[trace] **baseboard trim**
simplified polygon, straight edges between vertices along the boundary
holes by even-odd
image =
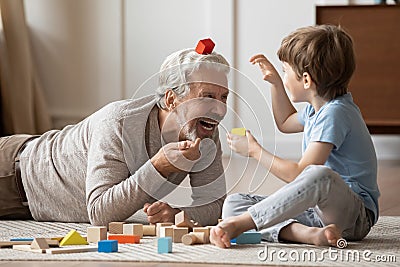
[[[373,135],[372,138],[375,148],[378,160],[396,160],[400,159],[400,135]],[[285,139],[283,138],[276,141],[276,150],[274,154],[282,158],[295,160],[299,160],[302,154],[301,149],[302,143],[301,139],[297,140],[297,138],[291,138]],[[275,145],[267,143],[264,142],[263,147],[273,148]],[[225,156],[229,156],[227,152]],[[272,153],[274,151],[269,151]],[[232,155],[235,156],[235,154]]]
[[[396,160],[400,159],[400,135],[373,135],[372,138],[375,148],[378,160]]]

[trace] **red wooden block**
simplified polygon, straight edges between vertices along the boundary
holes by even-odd
[[[204,39],[199,41],[196,48],[196,52],[200,54],[210,54],[215,46],[214,42],[209,38],[208,39]]]
[[[109,234],[108,236],[108,240],[117,240],[119,244],[123,244],[130,243],[130,244],[134,243],[139,244],[140,242],[140,236],[134,235],[115,234]]]

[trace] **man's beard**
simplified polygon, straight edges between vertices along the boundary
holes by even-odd
[[[197,120],[192,128],[190,125],[190,123],[186,123],[182,125],[182,124],[183,123],[179,122],[181,128],[180,132],[183,134],[185,139],[188,140],[192,141],[194,142],[198,137],[197,128],[196,130],[197,124]]]
[[[199,136],[197,129],[199,121],[197,120],[193,121],[195,122],[189,122],[184,124],[180,122],[179,121],[180,128],[180,132],[179,136],[183,138],[186,140],[194,141],[198,138],[204,139],[205,138],[215,139],[215,137],[217,132],[215,129],[211,135]]]
[[[210,137],[209,135],[205,136],[199,136],[198,132],[197,127],[199,127],[199,119],[201,118],[195,118],[191,120],[186,119],[186,114],[183,112],[179,112],[177,118],[177,122],[179,127],[179,131],[178,136],[179,136],[179,140],[183,139],[184,140],[189,140],[194,142],[197,138],[202,138],[200,139],[209,138],[214,139],[215,136],[217,132],[215,128],[213,132]],[[215,118],[218,116],[216,115],[210,115],[209,118]]]

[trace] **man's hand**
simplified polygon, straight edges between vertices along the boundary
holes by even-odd
[[[193,166],[200,157],[201,156],[199,148],[201,139],[197,138],[194,142],[192,141],[185,141],[170,143],[164,146],[151,158],[151,162],[156,169],[160,173],[165,177],[168,177],[171,173],[176,172],[189,172]]]
[[[158,201],[151,204],[150,203],[146,203],[143,208],[143,210],[147,215],[149,223],[153,223],[153,224],[161,222],[170,222],[174,223],[175,219],[175,215],[181,211],[179,209],[170,207],[168,204],[160,201]]]

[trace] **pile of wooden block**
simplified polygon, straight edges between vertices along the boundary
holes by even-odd
[[[157,237],[157,253],[172,253],[172,243],[182,243],[186,245],[202,244],[206,244],[210,243],[210,233],[212,226],[203,227],[189,218],[183,210],[175,216],[175,223],[160,223],[148,225],[122,222],[111,222],[108,226],[108,232],[106,226],[91,226],[87,228],[87,236],[81,236],[76,230],[72,230],[64,237],[23,239],[21,238],[8,241],[0,241],[0,247],[11,247],[16,250],[53,254],[85,252],[91,252],[96,251],[105,253],[118,252],[118,244],[140,244],[140,241],[144,236]],[[261,234],[253,232],[251,233],[244,233],[237,238],[239,244],[256,243],[261,241]]]

